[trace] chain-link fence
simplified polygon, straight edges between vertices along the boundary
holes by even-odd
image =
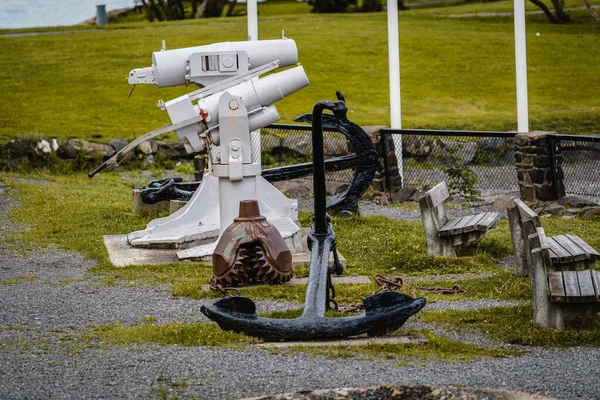
[[[295,125],[275,124],[261,129],[261,147],[262,151],[261,156],[263,169],[265,169],[308,162],[312,162],[312,141],[311,126],[301,125]],[[326,159],[346,155],[355,154],[346,138],[342,133],[332,130],[324,130],[324,150]],[[337,182],[350,182],[353,175],[352,171],[348,170],[330,172],[326,174],[326,180]]]
[[[403,185],[421,188],[429,188],[442,181],[449,181],[475,175],[474,188],[485,193],[519,191],[513,142],[516,132],[479,131],[449,131],[396,129],[381,129],[382,141],[389,135],[402,135]],[[552,139],[560,142],[563,161],[564,185],[568,194],[600,196],[600,136],[557,135],[550,135]],[[261,130],[262,157],[263,169],[312,161],[312,149],[311,126],[274,124]],[[324,136],[326,158],[354,153],[344,135],[335,131],[325,131]],[[352,171],[346,170],[327,174],[328,181],[349,182],[352,177]]]
[[[518,190],[517,175],[514,165],[515,159],[515,154],[512,142],[516,133],[502,132],[456,131],[396,130],[386,129],[381,132],[382,136],[402,134],[403,173],[403,185],[421,188],[429,188],[442,181],[463,181],[468,183],[469,179],[474,188],[481,191],[490,191],[505,192]]]
[[[401,129],[397,130],[383,129],[381,135],[402,135],[403,173],[404,185],[426,188],[431,187],[443,180],[448,182],[457,177],[468,177],[471,171],[475,176],[473,188],[485,192],[504,192],[519,190],[516,169],[514,165],[515,155],[513,140],[517,133],[513,132],[463,131],[434,131]],[[563,160],[562,165],[565,189],[568,194],[592,196],[600,196],[600,136],[593,136],[550,134],[551,140],[558,141]]]
[[[596,136],[551,135],[552,140],[559,142],[559,146],[562,159],[562,168],[564,176],[563,181],[566,193],[571,194],[593,196],[600,196],[600,135]]]

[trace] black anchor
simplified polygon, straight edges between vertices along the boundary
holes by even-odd
[[[329,253],[335,249],[336,238],[326,211],[326,198],[323,141],[323,110],[328,109],[339,115],[347,108],[338,92],[338,102],[322,101],[315,105],[312,116],[312,133],[314,170],[313,174],[315,203],[314,208],[314,224],[308,238],[308,242],[311,253],[309,279],[303,315],[295,319],[283,319],[261,318],[257,316],[255,303],[250,298],[239,296],[229,297],[218,301],[212,305],[202,306],[201,311],[210,319],[217,322],[222,329],[239,332],[269,340],[291,340],[344,338],[366,333],[370,336],[379,335],[396,329],[403,325],[409,317],[418,312],[425,306],[425,298],[416,298],[397,292],[381,292],[368,296],[363,301],[366,313],[364,316],[333,318],[324,317],[328,304],[328,290],[330,282],[330,271],[328,265]]]
[[[337,157],[325,160],[325,172],[331,172],[349,169],[354,169],[352,180],[344,192],[333,197],[327,201],[327,208],[333,212],[350,211],[355,212],[358,208],[358,201],[369,187],[376,171],[378,156],[373,143],[367,133],[359,126],[348,120],[346,116],[347,109],[342,92],[337,90],[336,94],[340,102],[344,102],[344,107],[334,111],[334,115],[324,114],[322,123],[325,128],[341,132],[348,140],[355,151],[354,155]],[[156,181],[152,181],[147,187],[142,189],[141,195],[143,203],[152,204],[164,200],[189,200],[199,185],[199,182],[185,183],[181,182],[181,178],[173,183],[168,183],[169,178]],[[273,182],[303,177],[313,174],[313,163],[310,162],[262,170],[262,175],[268,182]],[[304,114],[294,119],[298,122],[312,123],[313,118],[312,114]]]

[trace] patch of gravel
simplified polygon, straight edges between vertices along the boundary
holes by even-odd
[[[158,324],[174,322],[205,322],[209,320],[200,312],[200,307],[205,304],[212,304],[216,299],[196,300],[184,297],[173,299],[170,290],[152,287],[92,286],[87,282],[76,281],[65,285],[52,285],[34,281],[1,286],[2,307],[0,309],[0,320],[2,325],[47,329],[82,328],[91,324],[105,324],[115,322],[130,324],[139,323],[146,317],[155,317]],[[300,303],[262,300],[256,302],[258,313],[300,308]]]
[[[86,270],[96,264],[96,261],[86,259],[79,254],[74,252],[45,249],[28,253],[26,257],[20,256],[10,255],[0,258],[0,281],[8,280],[20,276],[34,276],[39,280],[46,282],[57,283],[65,280],[82,279]]]
[[[190,397],[212,399],[228,399],[322,388],[359,387],[389,384],[462,385],[473,387],[519,390],[550,395],[566,400],[596,399],[600,390],[600,375],[593,372],[600,369],[600,348],[574,348],[562,351],[538,349],[522,357],[484,360],[460,364],[434,362],[417,366],[399,366],[397,361],[329,360],[307,354],[294,355],[278,354],[252,348],[241,350],[198,347],[140,345],[132,347],[88,348],[76,344],[63,346],[88,325],[121,322],[131,325],[153,316],[157,323],[204,320],[200,310],[201,304],[214,301],[172,297],[169,291],[159,287],[99,286],[84,273],[94,263],[75,253],[45,249],[20,257],[0,252],[0,281],[20,276],[37,276],[34,281],[22,280],[13,285],[0,285],[0,399],[86,398],[90,399],[127,398],[133,399]],[[477,333],[447,331],[434,324],[423,324],[409,319],[406,329],[425,327],[442,336],[485,346],[499,346]],[[513,302],[474,300],[466,302],[441,301],[429,305],[427,309],[472,308],[507,306]],[[257,304],[260,312],[298,308],[298,303],[260,300]],[[1,217],[13,203],[0,192],[0,227],[6,232],[16,228]]]
[[[494,300],[495,299],[474,299],[470,300],[452,301],[442,300],[432,303],[428,303],[425,308],[429,311],[447,310],[460,311],[499,307],[513,307],[526,304],[526,302],[520,301]]]
[[[457,364],[435,363],[419,366],[399,366],[394,362],[379,362],[355,360],[331,360],[305,355],[272,354],[263,350],[249,349],[240,351],[199,347],[154,346],[145,348],[85,349],[77,354],[56,354],[37,352],[4,351],[0,353],[0,397],[4,399],[41,398],[87,398],[91,399],[124,398],[139,399],[158,398],[167,391],[174,398],[238,399],[244,397],[336,387],[359,387],[389,384],[420,384],[441,386],[458,385],[473,387],[518,390],[552,396],[566,400],[586,400],[597,399],[600,375],[594,373],[600,366],[600,350],[596,348],[578,348],[566,350],[545,350],[520,357],[512,357]]]

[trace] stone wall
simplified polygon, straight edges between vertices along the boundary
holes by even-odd
[[[385,126],[363,126],[362,128],[369,136],[373,142],[376,150],[379,156],[378,164],[371,187],[375,191],[384,194],[386,192],[389,194],[398,191],[402,186],[401,177],[399,173],[397,160],[395,152],[395,147],[392,135],[385,135],[386,139],[383,143],[381,140],[380,130],[389,127]],[[386,182],[386,161],[383,157],[387,157],[387,168],[388,174]]]
[[[563,182],[562,157],[558,140],[554,141],[548,136],[554,132],[535,131],[535,132],[519,134],[514,138],[515,152],[515,166],[516,166],[521,199],[528,202],[556,200],[565,196],[565,190]]]

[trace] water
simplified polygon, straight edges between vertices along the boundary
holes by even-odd
[[[23,28],[49,26],[74,25],[96,16],[96,4],[105,4],[107,12],[115,9],[130,8],[134,6],[134,0],[0,0],[0,28]]]

